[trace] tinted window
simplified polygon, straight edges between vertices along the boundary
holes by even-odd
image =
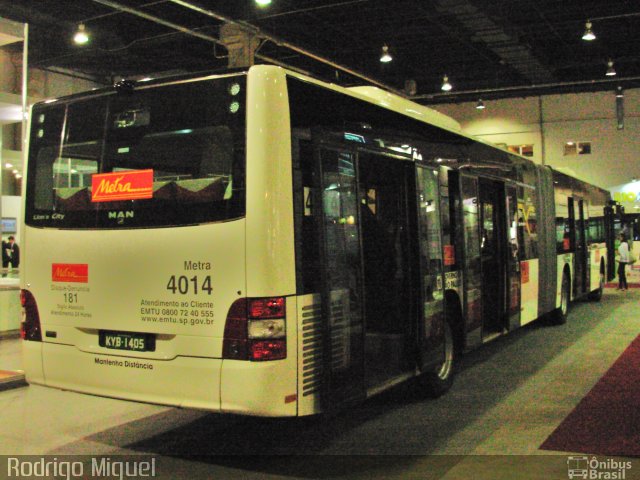
[[[128,94],[110,94],[74,99],[65,104],[40,104],[33,108],[27,190],[27,224],[63,228],[117,228],[180,225],[224,220],[244,216],[245,76],[233,77],[138,89]]]

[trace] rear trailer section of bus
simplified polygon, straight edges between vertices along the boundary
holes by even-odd
[[[31,117],[25,203],[24,254],[22,285],[24,356],[27,381],[87,393],[162,404],[259,415],[296,415],[295,403],[285,405],[281,398],[295,391],[295,362],[290,376],[283,373],[296,358],[287,358],[287,314],[295,314],[295,302],[284,296],[248,297],[246,274],[246,160],[247,74],[233,74],[154,84],[124,84],[117,88],[34,105]],[[277,402],[264,398],[282,392]]]

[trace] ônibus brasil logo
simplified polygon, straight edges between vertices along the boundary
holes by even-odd
[[[626,480],[626,472],[632,468],[632,462],[625,460],[618,460],[610,458],[603,460],[596,457],[582,456],[569,456],[567,460],[568,476],[569,479],[578,478],[588,480]]]

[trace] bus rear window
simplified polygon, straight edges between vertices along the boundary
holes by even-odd
[[[172,85],[144,88],[122,95],[115,93],[70,100],[67,104],[41,104],[33,107],[27,189],[27,223],[36,226],[51,226],[59,228],[121,228],[183,225],[232,219],[244,216],[244,182],[245,124],[243,92],[245,83],[243,76]]]

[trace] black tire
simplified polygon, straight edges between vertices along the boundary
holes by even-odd
[[[456,349],[452,330],[448,322],[445,321],[444,328],[444,344],[445,350],[444,361],[430,372],[423,373],[418,379],[420,387],[429,397],[436,398],[447,392],[452,387],[455,372],[456,356]]]
[[[599,288],[589,293],[588,298],[593,301],[598,302],[601,300],[603,293],[605,282],[605,280],[604,269],[601,269],[600,274]]]
[[[570,282],[569,275],[565,272],[563,275],[561,291],[561,296],[560,307],[556,309],[553,313],[551,317],[552,324],[557,325],[561,325],[566,323],[568,317],[570,301]]]

